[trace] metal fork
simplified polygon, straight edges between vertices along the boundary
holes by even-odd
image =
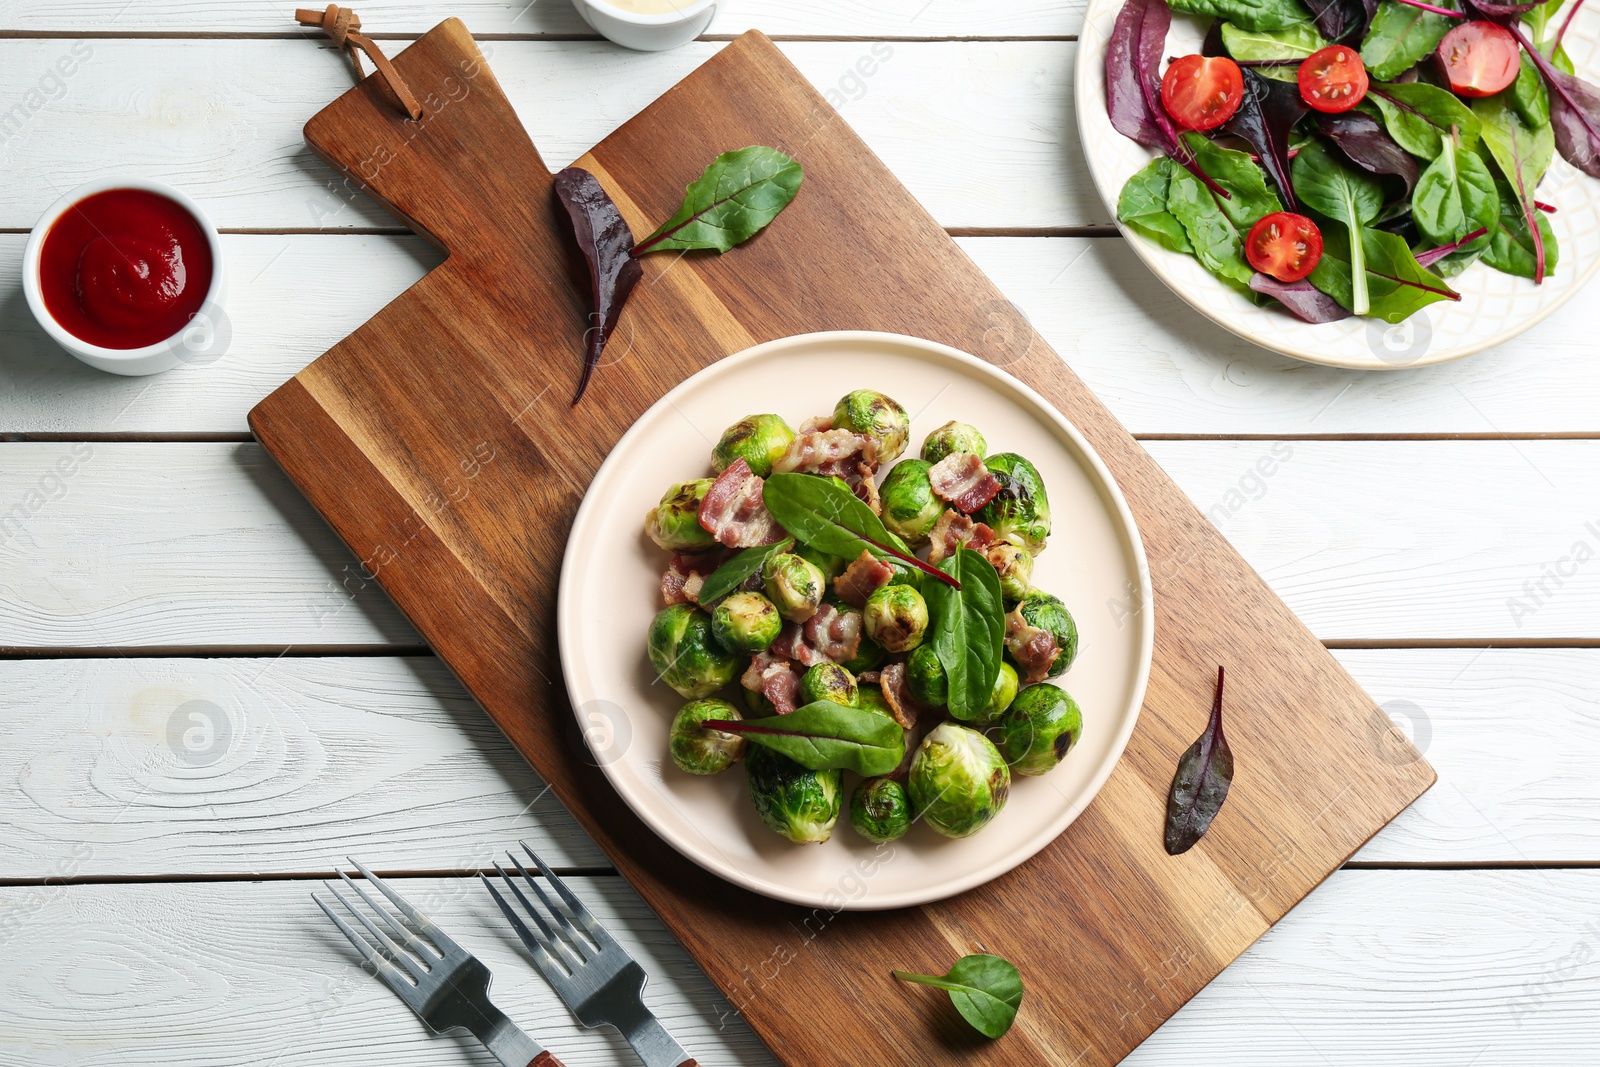
[[[341,894],[334,882],[325,883],[332,895],[385,951],[379,952],[314,892],[311,897],[362,955],[365,964],[409,1006],[436,1034],[459,1028],[469,1030],[506,1067],[562,1067],[559,1060],[511,1022],[488,998],[491,973],[477,958],[467,952],[363,865],[350,859],[366,880],[379,890],[427,941],[418,937],[344,872],[338,872],[341,880],[361,898],[394,934],[393,939]]]
[[[539,898],[551,919],[550,923],[524,894],[513,877],[497,862],[498,873],[539,931],[534,933],[486,875],[479,876],[531,954],[541,973],[585,1027],[611,1025],[622,1033],[647,1067],[697,1067],[696,1063],[643,1003],[642,994],[647,972],[603,928],[581,902],[525,842],[518,842],[562,900],[561,905],[552,900],[513,854],[506,854],[524,882]]]

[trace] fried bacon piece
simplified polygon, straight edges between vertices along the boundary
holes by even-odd
[[[930,534],[930,546],[928,562],[935,565],[954,554],[958,547],[964,547],[982,553],[995,543],[996,538],[992,529],[983,523],[978,523],[955,510],[946,510],[939,518]]]
[[[841,599],[855,607],[862,608],[875,590],[890,583],[895,573],[892,567],[875,557],[867,550],[863,549],[860,556],[848,565],[845,570],[834,579],[834,589]]]
[[[926,710],[911,693],[906,676],[906,665],[901,661],[884,666],[880,674],[880,683],[883,694],[892,711],[897,722],[907,730],[914,728],[920,714]]]
[[[846,663],[859,653],[863,627],[862,615],[856,611],[840,612],[835,605],[824,603],[811,618],[802,623],[787,622],[769,651],[792,658],[807,667],[826,662]]]
[[[858,464],[864,464],[873,471],[877,467],[879,444],[875,438],[845,430],[828,429],[803,432],[797,435],[774,465],[775,472],[802,472],[845,478],[858,473]]]
[[[875,469],[862,461],[856,464],[858,477],[850,482],[856,496],[869,506],[874,514],[882,515],[882,507],[878,487],[874,479]]]
[[[1045,681],[1051,667],[1060,653],[1054,634],[1049,631],[1029,624],[1023,617],[1019,606],[1006,616],[1005,648],[1020,671],[1019,686],[1023,687]]]
[[[753,473],[746,461],[741,456],[717,477],[703,499],[699,513],[699,524],[723,545],[730,548],[745,548],[774,543],[787,535],[766,509],[762,494],[764,480]]]
[[[971,514],[990,502],[1002,488],[999,479],[988,470],[979,456],[969,452],[953,452],[933,465],[928,474],[933,492],[963,514]]]
[[[769,650],[753,655],[751,665],[742,676],[741,683],[744,688],[760,693],[770,701],[779,714],[787,714],[795,710],[799,698],[800,677],[793,663],[788,659]]]
[[[661,592],[664,603],[669,606],[689,602],[698,603],[699,591],[705,580],[724,561],[726,554],[719,550],[704,552],[674,554],[661,580]]]

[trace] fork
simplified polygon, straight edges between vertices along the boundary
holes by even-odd
[[[558,1059],[520,1029],[489,1001],[488,990],[491,978],[489,970],[362,864],[350,860],[368,882],[378,889],[427,941],[415,936],[392,913],[341,870],[338,877],[361,898],[394,934],[393,939],[341,894],[334,882],[325,883],[330,893],[385,951],[380,953],[314,892],[311,897],[362,955],[365,967],[370,967],[436,1034],[459,1028],[469,1030],[506,1067],[564,1067]]]
[[[564,903],[553,902],[513,853],[506,854],[518,873],[543,904],[551,922],[528,899],[505,868],[495,864],[500,877],[539,930],[535,934],[497,889],[495,883],[480,873],[484,884],[531,954],[541,973],[586,1028],[609,1024],[621,1032],[647,1067],[697,1067],[696,1063],[643,1003],[642,992],[648,976],[639,963],[608,934],[581,902],[525,842],[518,842]]]

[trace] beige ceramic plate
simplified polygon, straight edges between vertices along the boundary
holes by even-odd
[[[895,908],[940,899],[984,883],[1021,863],[1055,838],[1090,802],[1113,769],[1135,725],[1150,667],[1153,629],[1150,611],[1128,615],[1122,606],[1149,600],[1149,578],[1142,547],[1126,504],[1101,462],[1070,424],[1034,392],[981,360],[932,342],[882,333],[825,333],[782,339],[730,356],[692,377],[655,404],[625,435],[600,469],[576,517],[561,576],[558,616],[562,665],[570,696],[594,757],[634,812],[685,855],[725,879],[772,897],[831,910]],[[973,423],[985,433],[992,451],[1017,451],[1034,461],[1046,481],[1055,531],[1035,570],[1035,584],[1062,597],[1081,626],[1080,656],[1058,680],[1083,708],[1086,729],[1079,744],[1049,776],[1016,779],[1008,806],[975,838],[951,842],[920,825],[894,845],[874,846],[856,835],[842,816],[830,842],[795,846],[761,825],[750,804],[742,766],[706,779],[681,772],[665,754],[669,722],[683,700],[654,677],[645,653],[645,631],[660,605],[658,580],[669,558],[643,535],[643,519],[670,483],[709,474],[709,452],[724,428],[746,414],[776,412],[793,424],[831,410],[838,397],[852,388],[874,388],[895,397],[912,413],[912,449],[931,430],[954,418]]]
[[[1201,313],[1244,339],[1294,358],[1353,369],[1389,369],[1447,362],[1502,343],[1541,321],[1573,296],[1600,266],[1600,181],[1579,173],[1558,156],[1539,188],[1539,198],[1559,207],[1550,219],[1559,247],[1559,265],[1541,286],[1475,264],[1450,282],[1463,299],[1432,304],[1398,325],[1358,318],[1317,325],[1305,324],[1277,308],[1259,307],[1206,272],[1194,257],[1166,250],[1147,238],[1122,228],[1131,246],[1159,279]],[[1081,140],[1098,192],[1113,213],[1124,182],[1157,155],[1118,133],[1110,126],[1104,90],[1104,58],[1109,36],[1124,0],[1090,0],[1077,52],[1076,97]],[[1600,10],[1590,7],[1580,10],[1563,42],[1581,75],[1593,80],[1600,76]],[[1175,56],[1198,52],[1204,23],[1175,13],[1167,53]]]

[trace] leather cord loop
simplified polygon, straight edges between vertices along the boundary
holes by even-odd
[[[300,25],[319,27],[338,47],[351,55],[359,77],[366,77],[359,56],[364,52],[371,60],[380,83],[393,101],[415,121],[423,118],[423,109],[397,70],[373,40],[359,32],[361,25],[360,18],[352,9],[329,3],[325,10],[297,9],[294,16]]]

